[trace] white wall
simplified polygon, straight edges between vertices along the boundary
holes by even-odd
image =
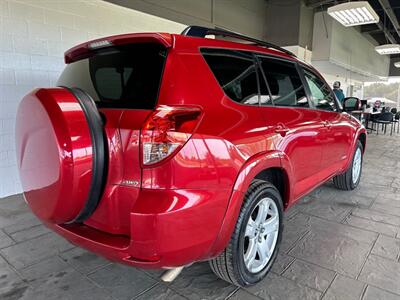
[[[28,92],[36,87],[43,87],[54,86],[60,72],[63,68],[63,52],[78,43],[102,36],[130,32],[159,31],[175,33],[181,32],[185,27],[184,25],[139,12],[128,9],[98,0],[0,0],[0,198],[9,195],[21,192],[16,165],[14,139],[15,115],[20,99]]]

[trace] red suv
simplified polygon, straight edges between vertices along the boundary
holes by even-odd
[[[209,260],[212,269],[220,278],[240,286],[251,285],[261,280],[270,269],[276,257],[282,236],[283,212],[310,191],[332,178],[337,188],[353,190],[359,184],[367,133],[360,122],[345,112],[320,74],[286,50],[274,45],[226,31],[191,26],[181,34],[149,33],[119,35],[80,44],[65,53],[66,68],[61,75],[56,88],[40,88],[25,96],[19,107],[16,126],[17,160],[26,201],[37,216],[49,227],[73,243],[113,260],[143,268],[179,268],[197,261]]]

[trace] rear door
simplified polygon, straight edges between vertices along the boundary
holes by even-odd
[[[295,183],[294,194],[296,198],[301,196],[315,185],[315,178],[320,170],[323,142],[321,135],[321,126],[319,112],[310,108],[305,89],[303,80],[300,75],[297,65],[295,62],[264,56],[260,56],[259,59],[263,77],[266,81],[268,90],[271,97],[271,102],[262,102],[261,107],[267,126],[274,128],[276,135],[275,145],[284,154],[289,162],[293,181]]]
[[[324,126],[324,135],[323,133],[324,147],[322,157],[322,166],[325,176],[327,177],[333,174],[342,168],[346,161],[349,149],[352,143],[354,131],[353,126],[349,126],[349,116],[345,113],[341,113],[335,97],[328,85],[323,79],[309,68],[305,68],[304,73],[307,84],[307,88],[309,89],[310,97],[313,107],[318,111],[322,122]]]
[[[72,88],[79,88],[91,96],[94,100],[103,118],[105,132],[107,139],[108,166],[107,181],[102,199],[97,209],[87,223],[92,226],[104,231],[122,234],[129,233],[129,212],[139,191],[141,180],[141,172],[139,142],[140,130],[146,118],[155,108],[167,53],[167,49],[163,45],[154,43],[139,43],[101,48],[88,54],[85,58],[80,59],[67,65],[60,77],[57,85]],[[115,191],[115,185],[122,185],[132,189],[129,200],[125,197],[117,200],[118,195]]]

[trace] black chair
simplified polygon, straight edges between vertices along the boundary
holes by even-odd
[[[387,126],[389,124],[391,124],[391,134],[392,136],[393,128],[393,114],[390,112],[383,112],[383,113],[379,115],[376,119],[372,120],[373,126],[374,128],[374,124],[377,124],[377,129],[376,127],[377,136],[379,133],[379,124],[382,124],[382,130],[384,130],[384,134],[386,134]]]
[[[393,123],[394,127],[397,123],[397,133],[399,133],[400,129],[400,112],[398,112],[397,108],[393,108],[389,111],[392,113],[393,113],[393,119],[392,121],[394,124]]]
[[[400,112],[396,112],[395,116],[394,117],[394,121],[392,122],[397,123],[397,133],[400,133]]]

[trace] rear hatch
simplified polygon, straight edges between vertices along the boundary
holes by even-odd
[[[83,44],[72,49],[66,53],[67,66],[62,73],[57,84],[61,88],[37,90],[26,96],[20,105],[17,118],[17,151],[20,173],[26,199],[32,209],[43,221],[59,224],[78,221],[100,230],[115,234],[128,235],[130,230],[129,212],[138,195],[141,181],[141,170],[139,144],[140,131],[145,121],[156,105],[169,43],[166,35],[139,34],[119,36],[105,40],[100,40]],[[82,216],[82,212],[88,204],[96,170],[96,161],[101,161],[103,165],[101,184],[97,199],[90,204],[89,212]],[[97,114],[102,124],[103,146],[95,142],[89,114],[95,119]],[[87,110],[81,98],[90,98],[97,112],[90,111],[90,102]],[[49,174],[46,180],[36,180],[34,176],[44,173]],[[96,151],[97,147],[103,147],[104,151]],[[27,118],[33,111],[36,116]]]

